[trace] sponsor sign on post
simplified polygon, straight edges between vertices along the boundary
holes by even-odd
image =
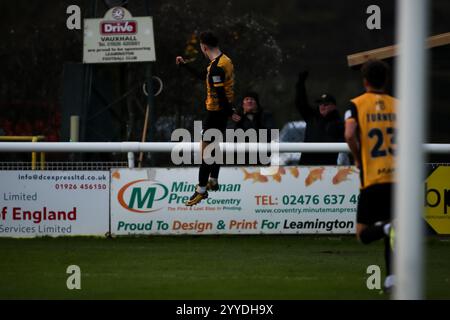
[[[137,234],[313,234],[346,234],[355,232],[356,209],[359,191],[359,174],[353,167],[281,167],[271,175],[263,175],[257,167],[250,168],[224,167],[220,173],[220,191],[210,192],[208,198],[196,206],[186,208],[184,204],[194,192],[198,173],[198,168],[167,169],[163,168],[141,169],[113,169],[111,175],[111,232],[116,235]]]
[[[429,226],[438,234],[450,234],[450,166],[439,166],[431,172],[425,182],[425,196],[424,194],[425,202],[425,218]]]
[[[156,61],[152,17],[133,17],[129,11],[121,7],[115,7],[108,11],[103,19],[84,19],[84,46],[83,63],[122,63],[152,61]]]
[[[105,235],[109,230],[109,187],[110,177],[108,171],[0,171],[0,237],[64,236],[83,235]]]

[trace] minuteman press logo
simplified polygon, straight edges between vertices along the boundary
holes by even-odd
[[[163,208],[157,206],[160,201],[167,197],[168,193],[168,189],[161,183],[145,179],[129,182],[120,189],[117,197],[119,202],[122,207],[129,211],[137,213],[147,213],[157,211]]]

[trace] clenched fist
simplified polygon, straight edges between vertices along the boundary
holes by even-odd
[[[178,65],[183,64],[187,63],[186,62],[182,56],[177,56],[176,59],[176,64]]]

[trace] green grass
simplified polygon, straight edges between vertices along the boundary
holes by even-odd
[[[353,237],[281,236],[212,236],[190,237],[161,237],[103,239],[97,238],[49,238],[27,239],[0,239],[0,299],[248,299],[388,299],[377,290],[366,289],[366,267],[375,264],[383,267],[383,247],[381,242],[366,246],[357,243]],[[448,239],[432,239],[427,242],[427,297],[435,299],[450,299],[450,243]],[[81,290],[68,290],[66,286],[66,267],[73,264],[80,266],[82,274]]]

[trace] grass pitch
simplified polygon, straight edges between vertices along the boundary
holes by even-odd
[[[105,239],[101,238],[48,238],[26,239],[0,239],[0,299],[309,299],[385,299],[389,297],[378,290],[368,290],[366,286],[366,270],[369,265],[379,265],[384,269],[382,241],[364,247],[352,237],[342,236],[224,236],[172,237],[150,237]],[[427,299],[450,299],[450,238],[439,239],[435,238],[427,241],[426,275]],[[66,286],[66,268],[74,264],[81,268],[81,290],[68,290]]]

